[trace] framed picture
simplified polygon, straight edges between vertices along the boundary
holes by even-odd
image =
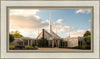
[[[88,1],[80,0],[46,0],[48,1],[42,0],[37,0],[39,1],[31,0],[20,0],[22,1],[14,0],[2,0],[1,3],[1,15],[1,30],[0,35],[1,33],[0,48],[0,58],[4,58],[2,59],[8,58],[12,58],[10,59],[17,58],[23,58],[21,59],[28,58],[57,58],[76,59],[77,58],[82,59],[80,58],[89,59],[99,59],[100,57],[99,53],[100,53],[99,47],[100,43],[99,34],[99,22],[100,16],[99,18],[100,10],[99,12],[100,6],[99,0],[86,0]]]

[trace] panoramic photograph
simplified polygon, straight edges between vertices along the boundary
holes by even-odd
[[[89,9],[58,9],[27,9],[23,9],[19,8],[21,9],[9,9],[9,39],[8,38],[9,46],[9,50],[91,50],[91,11],[93,10]]]

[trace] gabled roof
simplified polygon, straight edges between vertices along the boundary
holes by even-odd
[[[41,33],[37,36],[37,39],[46,38],[46,39],[53,38],[57,38],[55,39],[61,38],[59,36],[52,31],[50,32],[51,33],[47,32],[44,28]]]
[[[52,38],[53,36],[44,29],[43,29],[41,33],[37,36],[37,39],[46,38],[47,39],[48,38]]]
[[[57,34],[52,31],[50,33],[54,38],[59,39],[60,38]]]

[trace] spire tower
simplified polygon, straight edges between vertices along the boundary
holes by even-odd
[[[52,31],[52,27],[51,18],[51,13],[49,16],[49,31],[51,32]]]

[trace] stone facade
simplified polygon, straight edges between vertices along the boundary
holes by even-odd
[[[78,37],[73,37],[71,38],[67,38],[68,46],[69,47],[73,47],[78,46]]]

